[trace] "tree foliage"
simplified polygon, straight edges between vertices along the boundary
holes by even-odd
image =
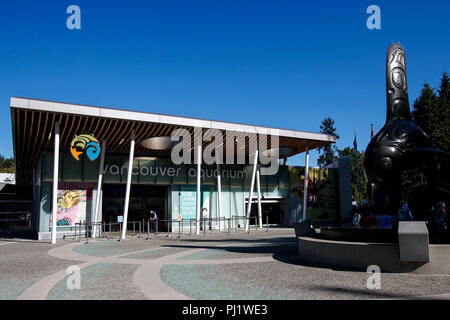
[[[450,86],[449,77],[445,71],[442,76],[440,86],[436,94],[434,89],[427,83],[425,82],[420,95],[415,101],[413,105],[412,117],[414,122],[428,134],[433,144],[440,149],[444,151],[450,152]]]
[[[319,148],[319,152],[320,156],[318,158],[317,163],[321,168],[331,163],[337,159],[337,154],[338,154],[336,145],[333,142],[332,144]],[[320,128],[320,132],[325,134],[334,135],[338,140],[340,136],[336,134],[335,121],[329,117],[326,117],[322,122]]]
[[[358,192],[358,165],[359,167],[359,185],[360,189],[361,201],[362,203],[367,197],[367,183],[364,172],[364,168],[363,163],[364,153],[357,151],[357,157],[355,157],[352,147],[347,147],[342,150],[338,150],[339,154],[339,158],[340,157],[350,156],[350,168],[352,197],[356,200],[359,201]]]
[[[13,173],[15,169],[14,166],[14,158],[5,158],[4,156],[0,155],[0,172],[3,173]]]

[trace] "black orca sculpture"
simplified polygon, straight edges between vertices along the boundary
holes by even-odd
[[[407,199],[410,210],[416,220],[429,220],[428,215],[433,205],[438,201],[448,201],[450,197],[450,172],[449,167],[450,155],[434,147],[426,133],[414,123],[412,122],[408,97],[405,57],[404,48],[399,44],[394,43],[388,49],[386,59],[386,79],[387,111],[385,125],[373,138],[367,146],[364,157],[364,167],[368,183],[368,195],[369,205],[375,214],[396,214],[403,199],[403,191],[401,187],[401,174],[405,171],[416,170],[422,172],[424,183],[408,193]]]

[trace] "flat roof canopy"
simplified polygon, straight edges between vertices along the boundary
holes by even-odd
[[[18,184],[32,183],[33,171],[42,150],[52,150],[54,142],[54,130],[56,121],[60,123],[60,149],[69,148],[71,140],[76,136],[88,132],[93,133],[99,142],[106,140],[108,152],[127,153],[130,147],[131,130],[135,130],[135,155],[165,157],[170,156],[170,150],[150,150],[139,143],[148,138],[154,137],[169,136],[174,129],[183,128],[189,131],[193,140],[194,128],[202,128],[203,133],[209,128],[224,131],[234,131],[236,135],[265,134],[279,137],[279,147],[288,150],[286,154],[280,155],[280,159],[304,152],[306,148],[310,150],[327,145],[336,141],[335,136],[325,134],[275,128],[193,118],[100,107],[57,102],[26,98],[11,98],[10,102],[13,140],[14,154],[16,166],[16,180]],[[246,138],[246,153],[248,157],[248,144],[257,142]],[[224,139],[224,152],[230,148],[236,151],[236,146],[227,146]],[[211,142],[205,141],[203,148]]]

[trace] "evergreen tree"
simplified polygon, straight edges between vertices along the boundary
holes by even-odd
[[[441,81],[440,87],[438,90],[439,95],[437,103],[437,116],[438,116],[436,128],[437,133],[436,134],[437,138],[435,142],[436,146],[442,150],[450,153],[450,83],[448,75],[445,71],[442,76]]]
[[[319,153],[320,155],[317,161],[318,166],[323,167],[331,163],[337,159],[337,149],[335,143],[319,148]],[[339,140],[339,136],[336,134],[335,121],[329,117],[326,117],[322,122],[320,128],[320,132],[325,134],[334,135]]]
[[[423,88],[421,91],[421,95],[415,101],[413,105],[412,117],[414,122],[424,131],[429,135],[434,143],[435,137],[433,135],[437,117],[437,103],[438,99],[434,91],[426,81]]]
[[[437,96],[428,83],[425,83],[420,96],[414,101],[412,114],[413,121],[425,131],[429,136],[433,144],[438,148],[444,151],[450,152],[450,83],[448,75],[445,71],[441,77],[441,82]]]
[[[14,159],[12,158],[8,158],[7,160],[4,156],[0,155],[0,172],[3,173],[13,173],[14,171]]]
[[[357,151],[357,157],[355,157],[352,147],[347,147],[342,150],[338,150],[339,154],[339,158],[340,157],[350,156],[350,173],[351,177],[350,181],[351,183],[352,197],[356,200],[358,200],[358,177],[356,164],[359,166],[359,179],[361,198],[362,203],[367,197],[367,183],[364,172],[364,167],[363,163],[364,153]]]

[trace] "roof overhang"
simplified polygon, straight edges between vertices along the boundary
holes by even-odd
[[[72,139],[76,136],[86,132],[92,132],[99,141],[106,140],[108,151],[119,152],[128,152],[130,145],[131,130],[135,130],[136,142],[135,151],[137,155],[148,155],[165,157],[170,155],[170,151],[150,150],[140,145],[140,141],[152,137],[166,136],[171,134],[174,129],[183,128],[189,131],[193,137],[195,128],[201,128],[203,133],[208,129],[215,129],[225,132],[233,131],[236,136],[247,136],[254,137],[262,134],[279,137],[279,146],[293,151],[289,154],[283,154],[280,158],[289,157],[304,152],[307,148],[310,150],[327,145],[336,141],[335,136],[325,134],[275,128],[192,118],[109,108],[57,102],[26,98],[11,98],[10,102],[14,153],[16,164],[16,182],[21,183],[30,183],[32,179],[32,173],[42,150],[53,148],[55,122],[60,122],[60,149],[68,148]],[[246,153],[248,156],[249,144],[257,142],[246,138]],[[236,151],[235,146],[228,146],[224,143],[224,152],[231,148]],[[203,141],[203,148],[211,142]]]

